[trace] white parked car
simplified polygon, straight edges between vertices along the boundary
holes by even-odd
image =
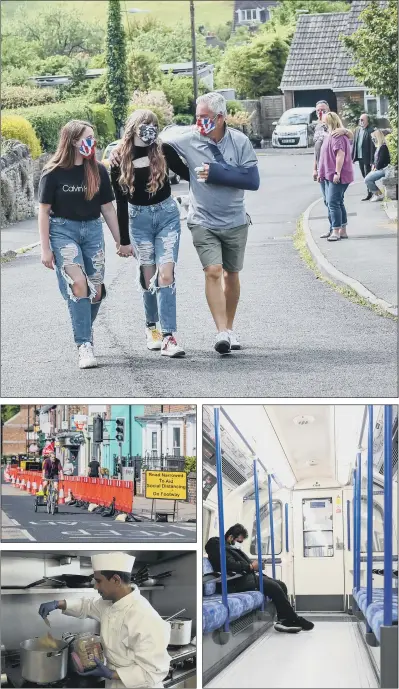
[[[295,147],[309,147],[313,145],[314,141],[314,127],[318,119],[315,108],[309,107],[302,107],[300,108],[293,108],[285,111],[278,121],[273,123],[275,128],[272,134],[272,145],[274,148]]]

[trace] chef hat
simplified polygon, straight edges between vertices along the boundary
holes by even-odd
[[[110,571],[132,573],[135,557],[123,552],[111,552],[109,553],[104,553],[93,555],[91,559],[93,571]]]

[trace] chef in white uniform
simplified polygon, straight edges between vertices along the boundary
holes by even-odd
[[[139,589],[131,586],[131,575],[135,558],[123,552],[113,552],[96,555],[91,558],[94,572],[95,586],[101,598],[83,598],[75,602],[57,601],[41,604],[39,614],[45,619],[52,610],[61,609],[63,614],[82,619],[91,618],[101,622],[101,640],[106,660],[106,665],[96,659],[96,669],[84,673],[84,676],[91,675],[106,678],[106,689],[131,689],[146,687],[161,688],[169,670],[171,659],[167,651],[170,638],[170,624],[165,622],[145,598],[141,596]]]

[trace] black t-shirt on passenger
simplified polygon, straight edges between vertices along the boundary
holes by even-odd
[[[51,204],[51,215],[77,221],[85,221],[99,218],[101,213],[101,206],[113,201],[114,196],[109,176],[105,167],[99,162],[100,186],[99,190],[91,200],[85,199],[84,165],[76,165],[71,168],[64,168],[58,167],[50,172],[44,172],[41,178],[39,188],[39,203]]]

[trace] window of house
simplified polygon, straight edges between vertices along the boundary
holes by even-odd
[[[241,21],[254,21],[258,19],[258,16],[257,9],[244,9],[242,10],[241,11]]]
[[[173,453],[175,457],[181,456],[181,441],[180,443],[181,435],[181,429],[177,427],[173,428]]]
[[[271,555],[271,539],[269,511],[269,504],[268,502],[260,506],[261,539],[262,549],[262,555]],[[283,535],[282,512],[282,505],[281,501],[272,501],[273,509],[274,543],[275,551],[275,555],[281,554],[282,550]],[[250,549],[250,553],[253,555],[258,555],[256,535],[256,516],[253,523]]]
[[[153,453],[155,451],[156,453],[158,446],[158,435],[156,431],[153,431],[152,434],[152,449]]]
[[[385,96],[376,96],[372,94],[365,93],[365,108],[368,113],[375,115],[379,117],[387,115],[389,102]]]

